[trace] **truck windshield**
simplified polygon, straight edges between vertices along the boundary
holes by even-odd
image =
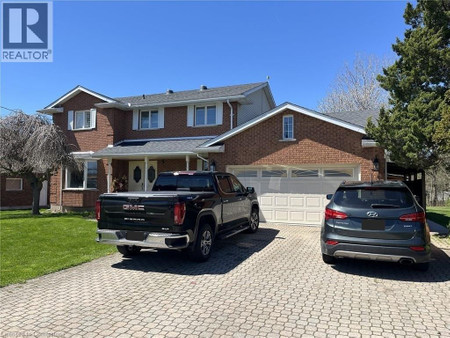
[[[153,187],[152,191],[214,191],[213,184],[212,180],[210,176],[183,175],[176,175],[171,176],[167,175],[160,175],[157,179]]]

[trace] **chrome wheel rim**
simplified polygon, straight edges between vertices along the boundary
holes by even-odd
[[[251,223],[250,225],[252,230],[255,230],[258,226],[258,214],[255,212],[253,212],[251,216]]]
[[[212,237],[211,232],[207,230],[208,231],[204,231],[202,235],[200,246],[201,251],[204,256],[208,255],[211,249],[212,243]]]

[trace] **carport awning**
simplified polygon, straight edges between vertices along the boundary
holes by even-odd
[[[171,155],[192,155],[200,153],[219,152],[223,152],[223,146],[207,147],[208,148],[201,147],[204,143],[212,139],[212,137],[206,137],[202,138],[172,138],[156,139],[128,140],[122,141],[115,145],[103,149],[96,152],[91,156],[94,158],[116,158],[134,156]]]

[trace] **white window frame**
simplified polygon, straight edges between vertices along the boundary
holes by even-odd
[[[5,185],[5,191],[23,191],[23,179],[21,178],[6,178]],[[12,180],[16,181],[20,181],[20,189],[8,189],[7,182],[10,181],[14,181]]]
[[[73,130],[85,130],[94,128],[92,126],[93,122],[92,120],[91,111],[89,110],[83,110],[81,111],[75,111],[74,114],[73,119],[74,117],[74,122],[73,126],[74,126]],[[77,126],[77,115],[80,115],[78,114],[83,114],[83,126],[79,128]],[[86,116],[89,116],[89,126],[86,125],[87,120]]]
[[[217,106],[215,105],[204,105],[200,106],[195,106],[194,109],[194,126],[199,127],[216,126],[218,125],[217,116]],[[197,109],[201,109],[202,107],[204,110],[204,119],[205,123],[203,124],[197,124]],[[215,119],[214,124],[208,124],[207,118],[208,114],[208,108],[214,108],[214,115]]]
[[[146,110],[140,110],[139,113],[139,120],[138,127],[139,125],[139,130],[151,130],[160,129],[159,124],[159,110],[157,109],[150,109]],[[142,113],[148,113],[149,115],[149,127],[147,128],[142,127]],[[157,123],[156,127],[152,127],[152,115],[155,114],[156,114],[157,118]]]
[[[71,170],[68,168],[65,169],[65,190],[98,190],[98,161],[96,160],[82,160],[83,162],[83,187],[79,188],[75,188],[69,187],[69,181]],[[88,169],[88,162],[92,162],[97,164],[97,187],[95,188],[89,188],[87,187]]]
[[[292,115],[284,115],[282,119],[282,140],[289,140],[287,141],[295,140],[294,135],[294,116]],[[285,121],[287,118],[291,118],[292,119],[291,128],[291,137],[285,137],[286,132],[285,127]]]

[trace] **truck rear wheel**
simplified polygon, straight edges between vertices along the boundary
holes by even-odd
[[[118,251],[124,256],[127,257],[129,257],[137,255],[141,250],[141,248],[136,246],[117,246]]]
[[[197,239],[192,250],[190,254],[190,258],[195,261],[202,262],[207,261],[210,257],[213,244],[213,234],[211,226],[208,224],[202,224],[199,229],[198,236],[197,234]]]

